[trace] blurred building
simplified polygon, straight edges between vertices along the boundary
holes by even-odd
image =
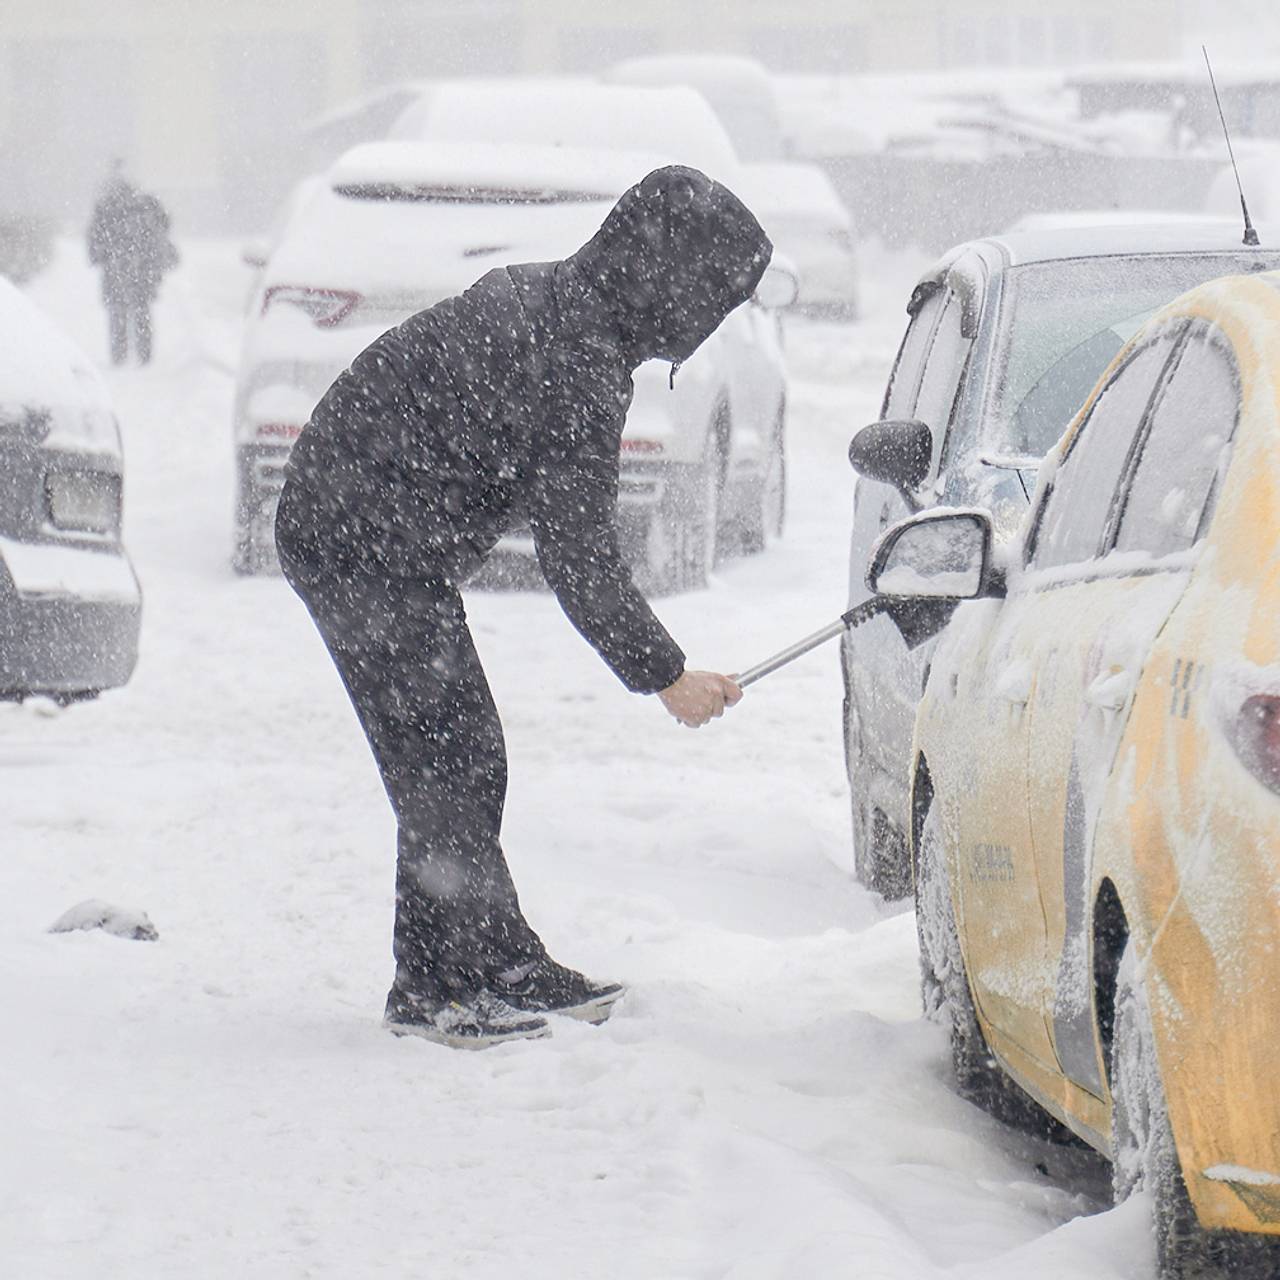
[[[168,0],[7,0],[0,41],[0,210],[37,213],[80,224],[112,156],[124,157],[131,174],[166,197],[182,230],[260,226],[308,161],[300,143],[306,124],[341,102],[396,82],[446,75],[588,73],[626,55],[701,49],[753,55],[777,71],[831,74],[972,66],[1057,65],[1118,59],[1174,58],[1181,52],[1180,0],[867,0],[218,0],[214,5]]]

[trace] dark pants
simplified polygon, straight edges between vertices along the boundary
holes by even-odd
[[[306,604],[337,667],[369,741],[399,825],[394,948],[398,986],[434,1000],[471,994],[496,972],[545,954],[540,940],[523,917],[499,838],[508,775],[502,728],[468,628],[459,589],[442,577],[411,580],[379,575],[366,567],[325,565],[278,533],[281,562],[288,580]]]
[[[150,301],[144,298],[134,299],[113,299],[107,303],[111,357],[114,364],[123,364],[127,357],[132,333],[133,346],[140,363],[149,363],[151,356],[151,330]]]

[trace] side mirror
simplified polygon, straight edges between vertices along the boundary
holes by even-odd
[[[767,310],[781,310],[791,307],[796,301],[799,294],[799,279],[797,273],[787,264],[774,259],[766,268],[755,290],[755,300]]]
[[[924,512],[890,527],[876,542],[867,576],[868,588],[878,595],[895,598],[959,600],[1003,595],[1003,584],[992,567],[992,527],[990,515],[981,509]]]
[[[916,420],[887,420],[873,423],[859,430],[852,439],[849,448],[849,460],[855,471],[869,479],[889,484],[908,495],[919,489],[928,477],[931,468],[933,448],[932,434],[927,424]]]

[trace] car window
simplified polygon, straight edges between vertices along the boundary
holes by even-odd
[[[912,417],[924,422],[931,428],[934,443],[933,462],[935,469],[939,462],[966,357],[970,344],[961,334],[961,304],[954,294],[947,290],[941,314],[931,341]]]
[[[1218,481],[1228,456],[1240,411],[1240,389],[1237,369],[1229,347],[1206,326],[1198,326],[1180,348],[1150,416],[1145,441],[1130,468],[1132,478],[1122,496],[1115,547],[1122,551],[1144,551],[1160,557],[1188,549],[1204,534]]]
[[[1004,270],[991,392],[983,411],[983,443],[999,452],[1040,457],[1057,441],[1109,363],[1154,311],[1195,285],[1217,277],[1280,266],[1280,256],[1258,250],[1237,252],[1144,253],[1031,262]]]
[[[1117,487],[1155,389],[1168,362],[1177,334],[1168,330],[1135,351],[1109,381],[1075,436],[1059,468],[1039,520],[1031,558],[1036,567],[1059,566],[1087,561],[1099,553]]]
[[[939,288],[928,296],[920,305],[908,325],[891,376],[881,414],[882,419],[908,419],[912,417],[925,359],[936,322],[945,302],[945,292]]]

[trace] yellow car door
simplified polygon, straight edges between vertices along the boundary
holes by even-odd
[[[1047,775],[1032,753],[1032,702],[1053,698],[1054,690],[1040,687],[1053,644],[1072,633],[1076,618],[1064,630],[1055,590],[1065,585],[1062,571],[1046,581],[1042,560],[1064,565],[1089,559],[1101,544],[1108,512],[1107,500],[1098,501],[1098,474],[1109,477],[1105,494],[1113,492],[1154,386],[1173,348],[1172,335],[1135,353],[1122,379],[1106,390],[1092,411],[1100,426],[1066,459],[1048,505],[1040,507],[1040,538],[1029,571],[1014,576],[1006,600],[983,607],[995,611],[986,632],[954,674],[962,705],[963,737],[947,754],[964,772],[945,793],[969,797],[954,818],[957,895],[968,970],[975,1003],[987,1022],[1056,1077],[1058,1066],[1046,1013],[1053,1000],[1048,925],[1030,816]],[[937,766],[954,773],[957,767],[942,761]],[[935,671],[930,684],[937,689],[940,673]]]
[[[1051,998],[1045,1006],[1058,1061],[1066,1078],[1098,1099],[1105,1095],[1104,1069],[1096,1032],[1091,952],[1093,834],[1138,684],[1152,647],[1188,583],[1213,479],[1239,410],[1238,380],[1229,348],[1203,325],[1182,322],[1139,347],[1114,376],[1077,432],[1043,512],[1044,539],[1038,539],[1029,565],[1043,602],[1034,661],[1041,678],[1031,716],[1031,828],[1047,926]],[[1054,521],[1087,494],[1092,553],[1078,524]],[[1115,437],[1104,447],[1101,432]]]
[[[950,877],[972,994],[981,1016],[998,1035],[993,1046],[1008,1058],[1011,1044],[1043,1066],[1053,1064],[1053,1052],[1042,1014],[1044,995],[1037,985],[1045,971],[1045,926],[1035,874],[1027,804],[1028,707],[1034,679],[1023,650],[1024,602],[1015,594],[1005,601],[984,601],[966,607],[952,625],[958,631],[947,651],[957,659],[945,670],[936,667],[930,679],[939,722],[949,725],[948,739],[930,762],[942,808]]]

